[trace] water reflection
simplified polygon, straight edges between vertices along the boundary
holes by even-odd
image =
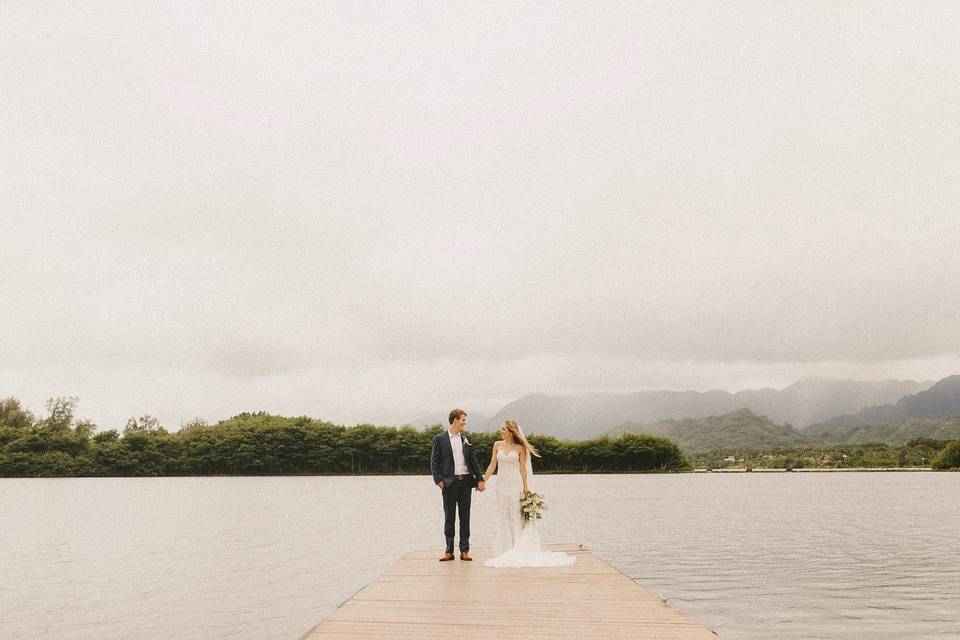
[[[296,638],[408,550],[443,548],[440,494],[426,477],[209,478],[0,480],[0,511],[4,522],[0,552],[0,638]],[[726,639],[956,638],[960,626],[960,548],[955,541],[960,515],[952,506],[960,496],[960,474],[913,474],[829,474],[625,476],[537,476],[550,507],[541,529],[547,542],[582,542],[617,567]],[[492,546],[494,536],[492,492],[474,498],[472,546]]]

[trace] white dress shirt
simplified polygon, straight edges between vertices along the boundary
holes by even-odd
[[[448,431],[451,446],[453,451],[454,463],[454,475],[465,475],[469,473],[464,456],[462,439],[459,433],[454,435]]]

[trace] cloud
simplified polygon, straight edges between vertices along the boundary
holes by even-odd
[[[0,276],[0,385],[34,399],[75,391],[108,422],[150,409],[217,417],[254,406],[347,420],[408,418],[461,397],[489,409],[528,391],[770,385],[813,373],[933,379],[950,371],[957,357],[960,206],[960,87],[944,80],[960,73],[960,45],[949,28],[959,9],[949,2],[918,7],[890,3],[868,15],[852,5],[796,8],[656,5],[443,8],[409,5],[369,12],[348,4],[250,3],[225,11],[145,5],[129,12],[43,12],[25,5],[0,8],[0,39],[7,43],[0,109],[0,225],[5,253]]]

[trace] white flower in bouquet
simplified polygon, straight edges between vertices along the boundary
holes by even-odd
[[[521,493],[520,502],[520,511],[523,525],[532,520],[542,519],[542,510],[546,508],[542,495],[532,491],[525,491]]]

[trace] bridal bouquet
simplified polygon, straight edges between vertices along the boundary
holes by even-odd
[[[523,491],[520,498],[520,510],[522,522],[525,526],[528,521],[535,520],[542,518],[542,510],[546,508],[541,495],[532,491]]]

